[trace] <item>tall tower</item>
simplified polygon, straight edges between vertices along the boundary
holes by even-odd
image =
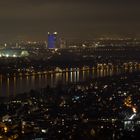
[[[66,48],[66,41],[64,39],[60,38],[60,47],[61,49]]]
[[[57,34],[59,33],[55,32],[52,34],[49,32],[48,33],[48,48],[51,49],[55,49],[57,46]]]

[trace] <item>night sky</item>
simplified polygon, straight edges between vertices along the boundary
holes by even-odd
[[[33,41],[38,40],[47,40],[47,31],[51,31],[49,32],[58,31],[61,37],[68,39],[93,39],[99,37],[124,37],[122,36],[139,37],[140,39],[140,0],[0,0],[0,41],[10,41],[31,40]]]

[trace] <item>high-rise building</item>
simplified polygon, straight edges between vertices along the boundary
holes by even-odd
[[[48,32],[48,48],[51,49],[57,48],[57,32],[55,32],[51,34],[52,33]]]
[[[66,41],[64,39],[60,38],[60,47],[61,49],[66,48]]]

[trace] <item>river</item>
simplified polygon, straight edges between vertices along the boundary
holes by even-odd
[[[92,80],[95,78],[109,76],[120,74],[126,72],[131,72],[140,70],[140,66],[138,65],[137,67],[121,68],[119,68],[116,66],[96,68],[94,67],[89,67],[71,68],[66,68],[61,72],[52,72],[43,74],[45,73],[40,73],[36,75],[12,76],[0,75],[0,95],[1,97],[5,96],[7,97],[11,96],[15,96],[18,94],[30,91],[32,89],[37,89],[46,87],[48,85],[52,86],[50,87],[54,87],[60,82],[65,85],[66,84],[70,83],[83,82],[88,80]]]

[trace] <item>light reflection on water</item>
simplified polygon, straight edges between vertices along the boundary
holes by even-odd
[[[131,72],[140,69],[140,67],[136,67],[135,69],[130,68],[126,70],[127,69],[121,69],[117,67],[115,68],[108,68],[95,69],[94,67],[90,68],[90,69],[86,67],[87,68],[82,67],[84,68],[72,68],[68,69],[68,68],[65,69],[66,71],[62,73],[51,73],[28,76],[24,76],[14,77],[16,76],[9,77],[3,76],[5,75],[0,75],[0,96],[10,96],[10,95],[14,96],[19,93],[22,93],[30,91],[32,89],[36,89],[45,87],[48,85],[52,86],[50,87],[56,86],[56,85],[61,83],[63,84],[77,82],[82,82],[87,80],[91,80],[95,78],[109,76],[111,76],[115,74],[119,74],[123,72]],[[68,70],[72,70],[70,71],[68,73]]]

